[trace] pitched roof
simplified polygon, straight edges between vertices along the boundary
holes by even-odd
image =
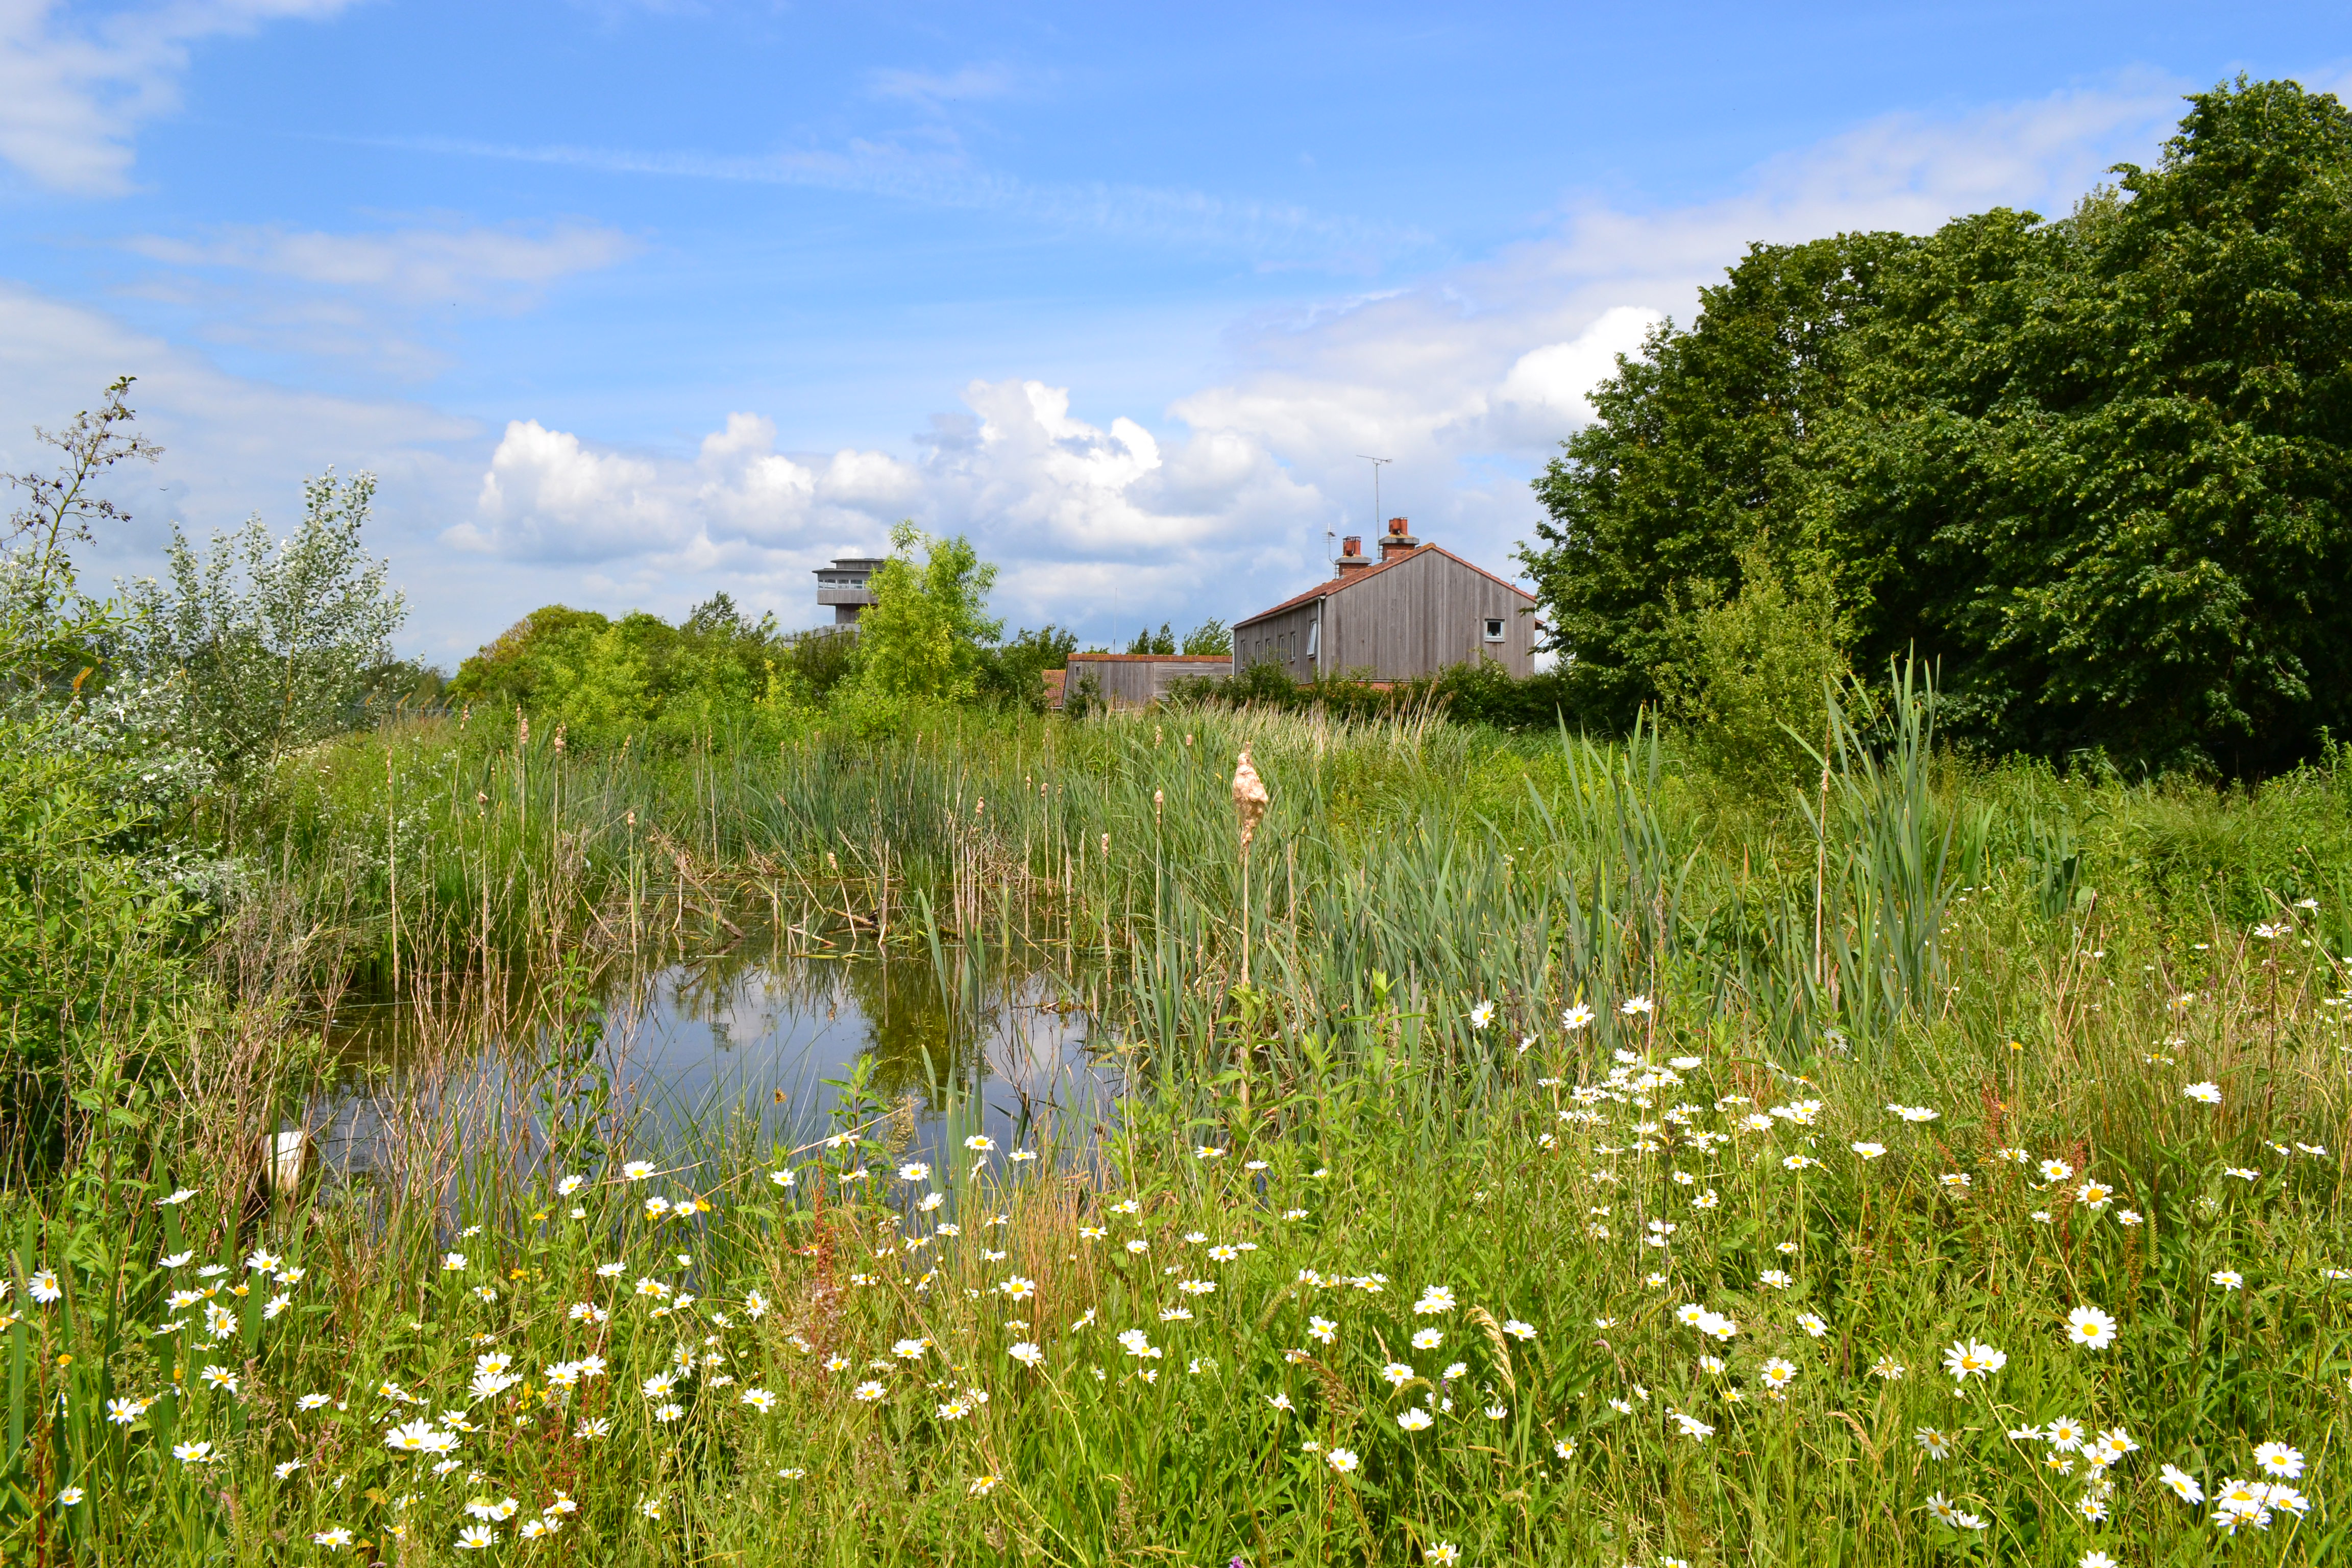
[[[1433,552],[1476,573],[1534,604],[1536,595],[1436,545],[1423,545],[1399,557],[1338,578],[1328,580],[1268,609],[1234,623],[1234,630],[1278,615],[1315,599],[1324,597],[1353,586],[1391,569]]]

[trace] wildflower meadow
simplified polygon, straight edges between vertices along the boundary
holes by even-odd
[[[269,1165],[327,1069],[313,1014],[212,978],[148,1030],[191,1050],[164,1093],[125,1056],[87,1068],[57,1163],[7,1194],[5,1553],[14,1562],[1129,1563],[2182,1564],[2331,1562],[2345,1530],[2339,1440],[2352,1386],[2352,1259],[2343,1215],[2347,996],[2338,837],[2352,787],[2315,769],[2248,796],[2064,780],[1939,752],[1927,695],[1896,689],[1874,734],[1854,726],[1798,802],[1725,797],[1650,732],[1613,744],[1223,710],[961,726],[672,764],[566,756],[552,737],[465,734],[436,719],[305,754],[278,817],[278,930],[341,932],[338,964],[403,975],[395,1005],[449,1020],[450,1054],[402,1080],[420,1122],[451,1130],[365,1169]],[[603,976],[772,922],[814,951],[895,950],[966,1008],[1013,964],[1094,1018],[1123,1086],[1112,1115],[1063,1116],[1050,1095],[1004,1126],[986,1072],[903,1093],[856,1071],[813,1117],[724,1102],[655,1118],[610,1065],[626,1025],[599,1005]],[[495,1089],[461,1103],[449,1086],[487,1051],[507,1064]]]

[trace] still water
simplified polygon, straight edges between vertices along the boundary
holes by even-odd
[[[1127,1081],[1128,1062],[1054,971],[1039,968],[987,974],[937,970],[929,957],[877,956],[868,950],[851,956],[720,955],[672,963],[610,979],[597,996],[604,1021],[594,1057],[641,1118],[636,1146],[687,1141],[741,1118],[758,1119],[761,1141],[802,1145],[829,1132],[844,1083],[862,1066],[867,1099],[911,1104],[918,1144],[936,1155],[949,1138],[983,1130],[1009,1151],[1034,1139],[1049,1123],[1063,1146],[1092,1141],[1109,1121]],[[415,1006],[361,1005],[339,1014],[327,1044],[343,1068],[336,1091],[313,1107],[309,1128],[327,1165],[355,1173],[384,1169],[401,1150],[439,1163],[495,1135],[527,1159],[532,1140],[520,1131],[549,1044],[543,1023],[487,1028],[475,1014],[441,1016]]]

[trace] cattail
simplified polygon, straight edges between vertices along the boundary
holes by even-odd
[[[521,707],[518,705],[516,710],[518,722],[517,742],[519,748],[527,747],[530,732],[528,720]]]
[[[1246,851],[1270,802],[1270,797],[1252,761],[1246,747],[1240,753],[1232,786],[1232,794],[1239,823],[1242,848]]]
[[[470,702],[464,704],[461,710],[460,725],[461,732],[466,729],[470,720]]]
[[[625,814],[626,826],[633,831],[636,824],[636,815],[633,808]]]
[[[985,808],[985,802],[984,797],[976,799],[974,815],[976,823],[984,816]]]
[[[559,753],[564,752],[566,744],[566,725],[560,723],[552,738],[552,749]]]
[[[1160,824],[1164,797],[1161,789],[1155,788],[1154,794],[1155,823],[1156,827]]]
[[[1109,853],[1110,844],[1110,836],[1107,833],[1100,835],[1100,849],[1102,855],[1107,861]]]

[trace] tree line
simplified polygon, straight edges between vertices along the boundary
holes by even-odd
[[[1796,245],[1753,245],[1685,327],[1664,324],[1593,393],[1596,421],[1569,438],[1535,487],[1549,515],[1522,557],[1538,584],[1573,709],[1594,725],[1623,725],[1644,704],[1709,713],[1709,686],[1741,688],[1717,704],[1801,712],[1811,672],[1781,679],[1772,658],[1875,668],[1914,655],[1939,671],[1946,731],[1990,751],[2249,774],[2284,767],[2352,729],[2352,118],[2334,96],[2244,79],[2198,95],[2153,167],[2124,164],[2061,218],[1996,207],[1921,236],[1857,231]]]

